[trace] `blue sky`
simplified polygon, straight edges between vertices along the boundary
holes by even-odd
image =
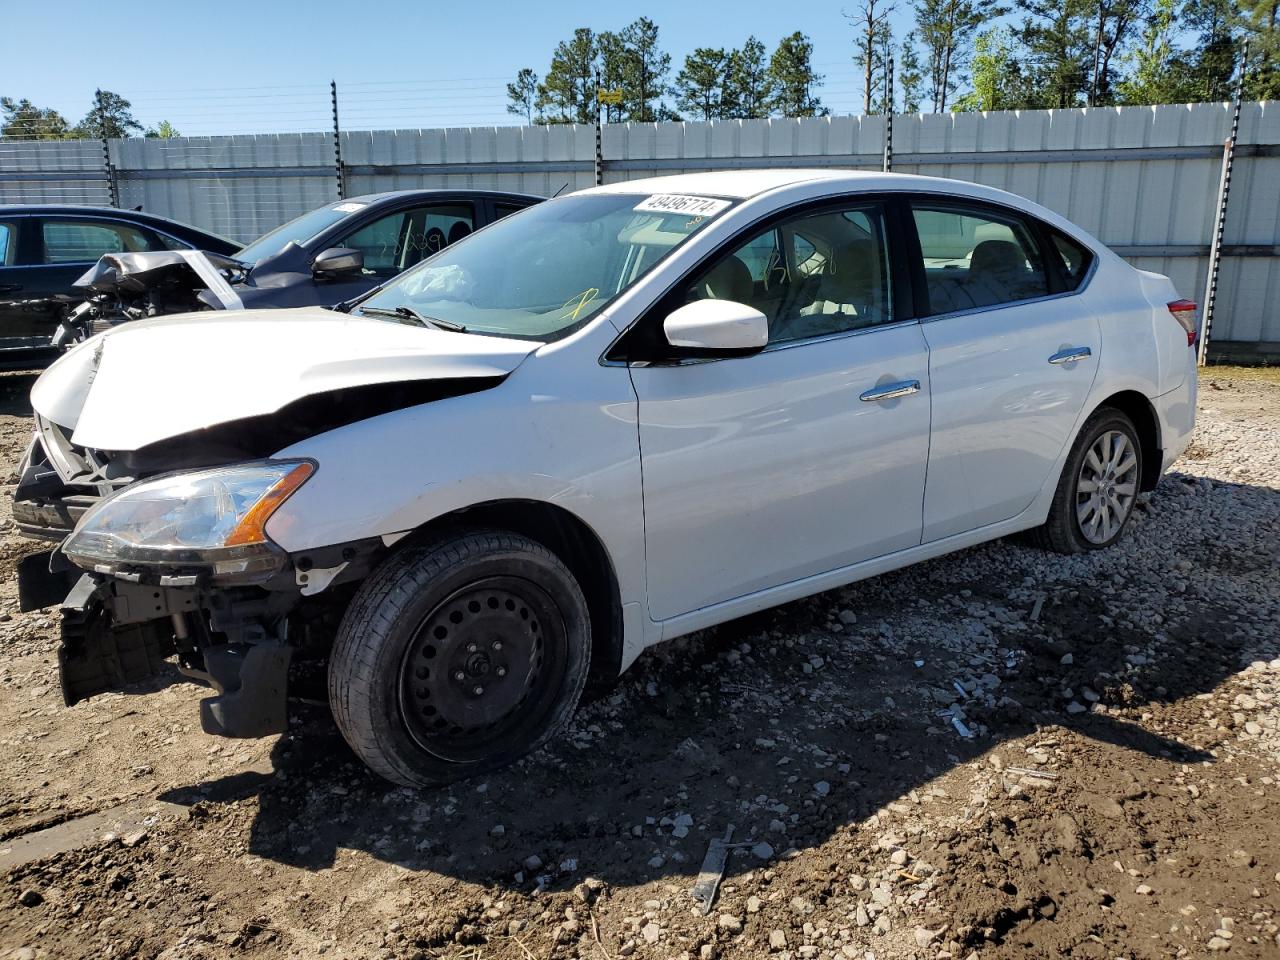
[[[838,4],[791,4],[768,0],[738,0],[732,3],[656,0],[641,6],[563,2],[373,3],[356,0],[261,0],[257,3],[135,0],[128,4],[81,0],[0,0],[0,95],[24,97],[59,110],[73,123],[85,113],[97,86],[115,91],[132,101],[135,115],[146,124],[169,118],[184,134],[213,134],[234,131],[327,129],[329,122],[328,81],[337,79],[343,115],[351,127],[435,126],[515,122],[505,111],[505,83],[523,65],[544,73],[553,47],[577,26],[618,30],[642,13],[656,21],[675,68],[695,46],[737,46],[753,32],[771,49],[781,37],[799,28],[815,42],[815,63],[826,78],[820,95],[834,113],[859,112],[861,85],[852,61],[854,31]],[[898,25],[906,24],[908,3],[899,0]]]

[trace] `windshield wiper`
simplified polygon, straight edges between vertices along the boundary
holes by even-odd
[[[415,322],[421,326],[434,328],[450,332],[466,332],[466,327],[458,323],[421,314],[409,307],[401,305],[391,309],[376,307],[358,307],[360,314],[374,316],[384,316],[401,320],[407,320]]]

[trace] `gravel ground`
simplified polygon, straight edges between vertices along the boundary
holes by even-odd
[[[365,773],[337,736],[325,708],[303,706],[289,734],[274,741],[222,741],[199,732],[196,687],[170,679],[65,709],[57,689],[54,617],[17,613],[11,564],[31,548],[15,537],[0,490],[0,652],[0,958],[158,957],[385,958],[750,958],[1259,957],[1280,955],[1280,578],[1280,377],[1216,367],[1203,378],[1196,443],[1139,511],[1123,543],[1103,553],[1064,560],[1008,539],[816,597],[651,650],[616,686],[580,710],[567,739],[502,774],[431,793],[394,788]],[[0,377],[0,479],[8,482],[29,430],[25,377]],[[732,828],[735,847],[711,914],[699,913],[688,893],[710,842]]]

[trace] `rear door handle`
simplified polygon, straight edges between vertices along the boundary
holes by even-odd
[[[0,284],[0,293],[16,292],[22,289],[22,284]]]
[[[1091,349],[1087,347],[1072,347],[1061,350],[1047,359],[1050,364],[1061,364],[1073,362],[1089,358],[1091,357]]]
[[[909,380],[877,386],[860,394],[860,400],[866,402],[884,401],[898,398],[919,392],[921,383],[917,380]]]

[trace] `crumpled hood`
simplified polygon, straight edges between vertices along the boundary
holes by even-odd
[[[540,343],[450,332],[310,308],[301,309],[218,312],[168,316],[126,324],[84,342],[56,361],[36,382],[30,395],[34,410],[45,418],[73,432],[71,440],[81,446],[110,451],[131,451],[158,441],[222,423],[275,412],[295,400],[340,389],[380,383],[504,376],[514,370]]]

